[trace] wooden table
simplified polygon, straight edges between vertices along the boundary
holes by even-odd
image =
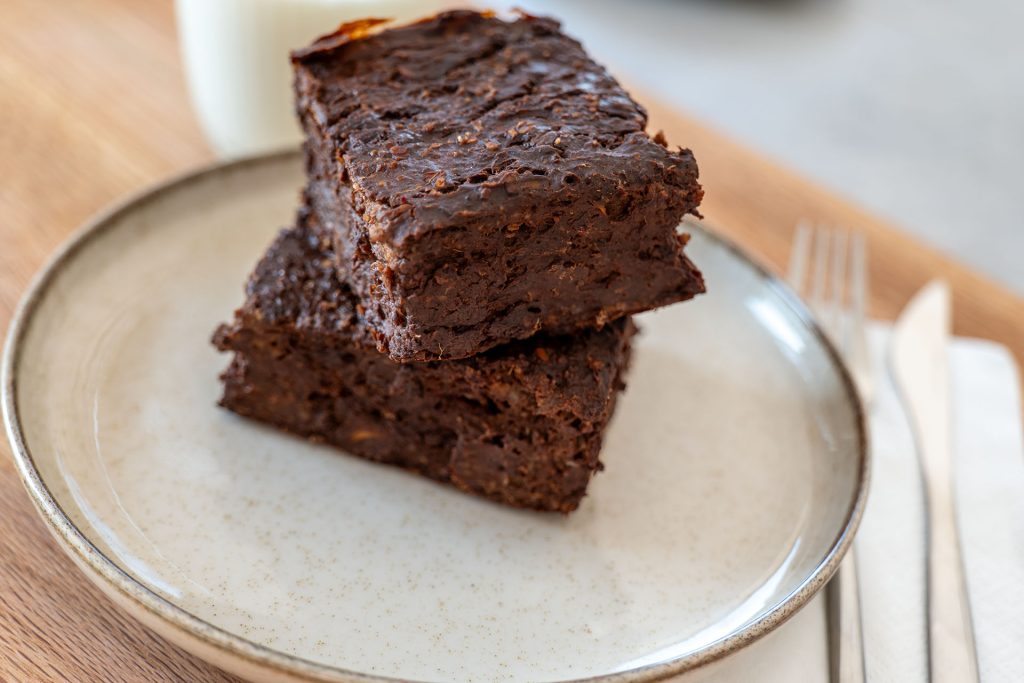
[[[213,159],[190,111],[179,66],[171,2],[148,0],[68,0],[59,3],[6,0],[0,10],[0,311],[0,330],[5,329],[18,299],[32,275],[67,234],[104,205],[165,176]],[[892,319],[916,289],[933,276],[949,279],[954,291],[956,333],[994,339],[1011,347],[1019,362],[1024,358],[1024,300],[875,218],[701,125],[638,94],[651,110],[653,127],[664,128],[670,140],[692,147],[699,161],[707,195],[703,210],[709,221],[773,268],[780,269],[786,260],[793,227],[800,218],[859,229],[867,236],[871,258],[871,305],[874,316]],[[234,680],[155,636],[124,615],[87,582],[51,540],[21,487],[4,442],[0,459],[0,680],[35,681],[94,680],[145,681]]]

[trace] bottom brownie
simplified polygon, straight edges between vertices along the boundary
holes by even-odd
[[[333,255],[302,216],[299,227],[281,233],[254,270],[247,287],[247,300],[230,324],[220,326],[213,339],[217,348],[236,353],[222,377],[225,387],[221,405],[243,415],[375,461],[401,466],[476,494],[516,507],[569,512],[578,506],[592,474],[601,468],[599,450],[629,358],[633,324],[627,319],[571,337],[538,337],[497,348],[478,356],[457,361],[399,364],[380,354],[349,290],[334,274]]]

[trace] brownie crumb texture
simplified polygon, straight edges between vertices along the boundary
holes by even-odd
[[[378,19],[349,23],[292,55],[296,109],[305,133],[306,182],[295,226],[280,232],[247,281],[245,304],[213,336],[217,349],[234,354],[224,374],[222,405],[236,413],[377,462],[395,465],[512,507],[567,513],[577,508],[594,473],[601,469],[600,448],[629,364],[634,314],[689,299],[705,291],[702,274],[683,252],[688,238],[677,230],[684,215],[696,214],[703,194],[693,154],[647,132],[647,112],[553,20],[525,15],[509,22],[489,13],[455,11],[384,31]]]
[[[683,253],[685,241],[676,231],[684,214],[696,212],[703,193],[691,151],[668,148],[663,136],[648,136],[646,111],[552,19],[525,16],[511,22],[486,14],[459,10],[410,25],[375,33],[362,24],[336,33],[293,55],[297,109],[307,136],[308,202],[334,248],[338,266],[365,308],[366,320],[380,349],[399,362],[464,358],[541,331],[564,335],[691,297],[705,291],[701,274]]]
[[[592,474],[601,468],[599,453],[603,432],[611,416],[628,360],[633,326],[627,319],[570,337],[539,336],[460,361],[400,364],[379,353],[346,285],[338,279],[328,251],[307,227],[283,231],[258,265],[248,284],[248,298],[231,323],[218,328],[213,340],[218,349],[235,353],[222,377],[225,387],[221,405],[237,413],[378,462],[394,464],[510,506],[568,513],[579,505]]]

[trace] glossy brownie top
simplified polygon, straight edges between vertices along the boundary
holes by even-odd
[[[555,209],[583,199],[599,202],[626,191],[643,192],[653,185],[677,196],[681,214],[695,209],[701,198],[696,165],[689,150],[668,150],[660,136],[652,139],[646,132],[646,113],[600,65],[591,60],[578,42],[562,34],[555,20],[524,15],[512,22],[475,12],[456,10],[407,26],[377,32],[373,20],[348,25],[293,54],[299,107],[331,141],[326,145],[343,164],[341,179],[351,185],[355,209],[369,225],[371,240],[399,243],[407,236],[454,225],[468,225],[475,216],[481,218],[479,229],[500,229],[501,216],[513,221],[517,207],[545,203]]]

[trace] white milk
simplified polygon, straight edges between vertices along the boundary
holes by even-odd
[[[406,21],[426,16],[439,10],[440,0],[177,0],[176,5],[182,57],[194,107],[210,144],[223,157],[239,156],[299,144],[301,134],[294,112],[289,51],[307,44],[317,36],[332,32],[340,23],[371,16]]]

